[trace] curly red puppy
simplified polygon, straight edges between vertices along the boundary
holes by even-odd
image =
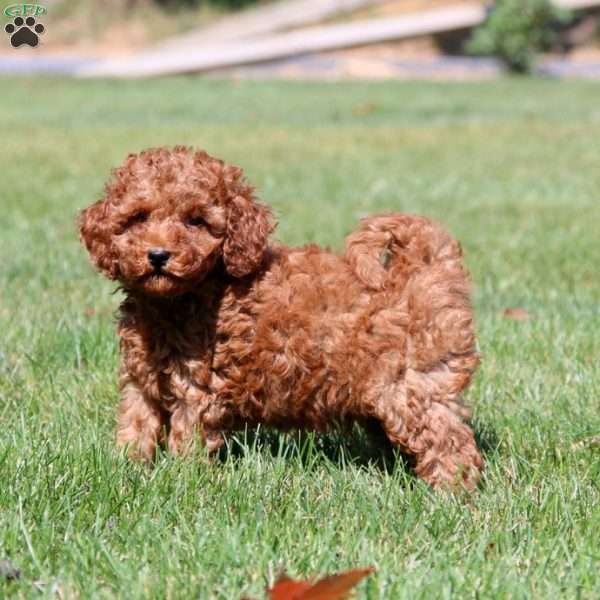
[[[468,283],[458,243],[425,218],[400,214],[367,217],[347,239],[345,252],[339,255],[311,244],[299,249],[268,243],[274,225],[269,208],[257,202],[240,169],[186,147],[152,149],[128,157],[107,184],[105,197],[81,212],[80,235],[98,269],[121,285],[125,295],[119,325],[122,354],[120,385],[122,400],[118,423],[118,441],[139,456],[151,460],[160,442],[176,453],[184,452],[198,435],[211,452],[219,448],[227,431],[259,423],[284,429],[295,428],[323,430],[336,422],[378,420],[389,439],[413,460],[417,475],[436,487],[462,485],[473,488],[483,465],[471,429],[464,423],[470,412],[458,400],[478,364]]]

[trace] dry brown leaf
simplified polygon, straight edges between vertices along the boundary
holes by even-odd
[[[272,588],[268,590],[269,596],[271,600],[290,600],[298,598],[313,586],[311,581],[299,581],[293,580],[285,575],[280,577]]]
[[[352,114],[357,117],[365,116],[372,113],[378,108],[377,104],[373,102],[368,102],[364,103],[355,105],[352,110]]]
[[[525,321],[530,319],[530,315],[528,311],[523,308],[516,307],[514,308],[507,308],[502,311],[502,315],[506,318],[519,321]]]
[[[285,576],[279,579],[273,587],[268,591],[270,600],[342,600],[350,597],[351,590],[365,577],[374,571],[373,567],[363,569],[356,569],[346,572],[326,577],[313,584],[311,581],[295,581]]]

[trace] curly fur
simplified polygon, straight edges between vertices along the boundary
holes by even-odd
[[[119,325],[122,354],[120,385],[122,400],[118,423],[118,442],[139,457],[152,460],[158,444],[165,444],[173,453],[184,453],[198,437],[212,452],[221,446],[224,433],[257,422],[284,429],[303,428],[322,431],[337,422],[377,420],[390,440],[412,459],[417,475],[436,487],[461,485],[473,488],[483,465],[467,420],[469,412],[458,399],[478,364],[467,278],[459,245],[443,229],[422,217],[394,214],[364,218],[358,229],[347,238],[345,252],[339,255],[311,244],[299,249],[268,243],[274,224],[269,209],[255,198],[240,169],[229,166],[203,152],[177,147],[153,149],[129,156],[107,184],[105,196],[80,214],[81,237],[99,271],[121,284],[125,294]],[[153,268],[147,253],[160,248],[171,254],[162,269]]]

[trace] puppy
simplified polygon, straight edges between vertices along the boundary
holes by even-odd
[[[470,413],[458,400],[478,364],[468,283],[459,246],[442,228],[421,217],[397,214],[369,217],[347,238],[344,253],[337,254],[314,245],[292,248],[268,242],[275,225],[268,207],[258,202],[240,169],[187,147],[151,149],[128,157],[106,185],[104,197],[80,214],[80,236],[97,268],[110,279],[118,281],[126,297],[120,308],[119,334],[121,340],[120,405],[117,439],[137,457],[152,460],[159,443],[174,453],[184,453],[197,438],[213,453],[221,446],[225,432],[260,423],[283,429],[298,428],[322,431],[336,423],[377,420],[390,441],[411,459],[417,475],[435,487],[476,486],[483,464],[471,430],[465,422]]]

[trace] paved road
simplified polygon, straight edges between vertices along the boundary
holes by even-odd
[[[34,56],[30,55],[26,56],[12,56],[8,54],[2,54],[0,57],[0,74],[23,75],[41,74],[50,75],[74,75],[77,70],[98,63],[99,59],[92,57],[65,56],[55,57],[44,55]]]
[[[217,73],[226,76],[257,78],[293,78],[320,79],[366,77],[369,71],[374,78],[406,79],[413,78],[450,79],[473,79],[493,77],[502,73],[502,67],[493,59],[466,57],[442,57],[422,59],[378,59],[360,60],[338,56],[316,54],[300,56],[268,63],[240,67]],[[81,67],[95,65],[100,59],[87,56],[30,56],[22,57],[3,54],[0,57],[0,74],[19,75],[62,75],[73,76]],[[600,79],[600,62],[573,62],[566,60],[547,60],[538,68],[539,74],[560,78]]]

